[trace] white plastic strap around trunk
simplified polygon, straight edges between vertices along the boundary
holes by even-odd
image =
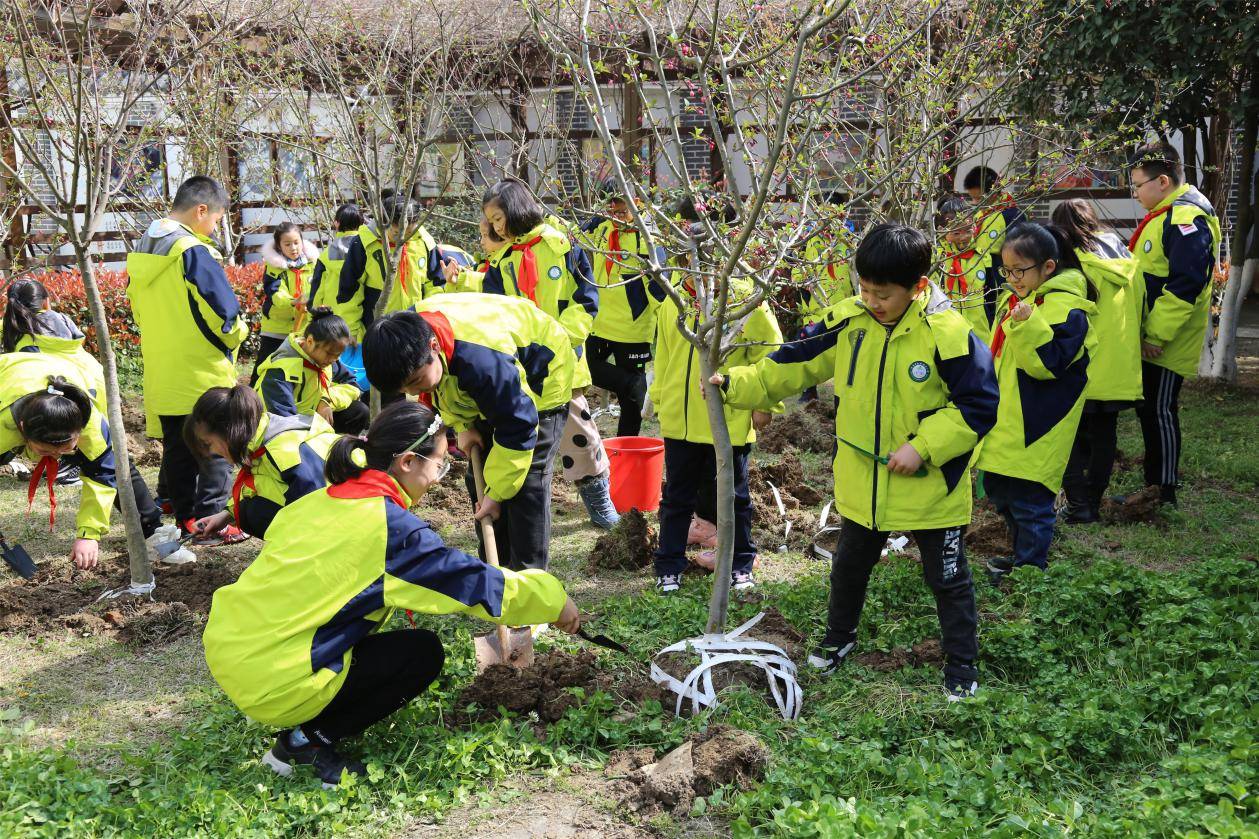
[[[133,583],[129,586],[121,588],[107,590],[98,597],[96,602],[100,602],[107,599],[114,599],[126,596],[146,596],[152,599],[152,592],[155,590],[156,584],[154,580],[146,584],[141,584]]]
[[[796,666],[779,647],[764,641],[741,638],[742,634],[755,625],[765,616],[761,613],[729,633],[706,635],[678,642],[661,650],[659,654],[693,651],[700,655],[701,661],[681,682],[652,662],[651,675],[654,682],[666,687],[678,695],[674,713],[680,715],[685,701],[690,699],[693,713],[718,704],[711,669],[723,664],[745,662],[760,667],[766,674],[771,694],[784,719],[795,719],[801,711],[803,694],[796,679]]]

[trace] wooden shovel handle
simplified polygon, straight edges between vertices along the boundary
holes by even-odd
[[[479,520],[486,561],[493,567],[500,568],[493,524],[487,517]],[[483,471],[483,457],[482,448],[478,445],[472,445],[468,453],[472,466],[478,506],[485,497],[485,485]],[[499,623],[496,630],[501,654],[506,664],[511,649],[508,627]]]

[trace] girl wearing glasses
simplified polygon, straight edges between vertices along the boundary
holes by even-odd
[[[465,613],[496,623],[523,625],[551,622],[569,633],[580,628],[579,613],[557,579],[544,571],[499,569],[445,545],[432,529],[408,510],[445,471],[447,445],[441,420],[429,407],[403,400],[381,411],[364,437],[340,437],[328,456],[326,472],[330,485],[285,508],[274,518],[264,550],[235,584],[217,590],[203,639],[209,669],[226,694],[246,715],[266,725],[284,728],[262,762],[285,777],[299,764],[310,765],[327,787],[339,784],[345,773],[365,775],[363,764],[340,753],[337,745],[404,707],[436,678],[444,664],[444,649],[437,635],[423,627],[382,631],[395,608],[433,615]]]
[[[1090,301],[1088,285],[1078,260],[1061,231],[1025,221],[1009,230],[1002,250],[999,274],[1005,281],[991,345],[1000,393],[997,423],[981,443],[976,467],[984,472],[984,489],[1008,524],[1015,556],[991,560],[988,567],[995,581],[1016,566],[1030,565],[1046,569],[1055,520],[1054,506],[1081,417],[1091,361],[1097,342],[1089,322],[1097,307]]]

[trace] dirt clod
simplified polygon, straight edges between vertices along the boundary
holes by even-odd
[[[938,639],[931,638],[923,640],[909,648],[897,648],[890,652],[872,651],[860,654],[855,657],[856,662],[877,671],[887,672],[909,667],[915,667],[927,665],[936,666],[944,664],[944,655]]]
[[[975,502],[971,523],[967,527],[964,538],[966,550],[973,556],[986,558],[1008,556],[1012,550],[1006,523],[990,502],[985,499]]]
[[[829,406],[818,399],[798,409],[776,417],[757,436],[757,448],[763,451],[775,453],[785,453],[793,450],[827,454],[831,453],[835,445],[834,417]]]
[[[611,531],[599,537],[588,557],[588,564],[592,568],[635,570],[649,567],[653,564],[655,551],[658,543],[658,534],[640,510],[633,509],[624,515]]]
[[[1148,486],[1136,492],[1126,495],[1122,504],[1107,499],[1102,503],[1101,512],[1104,519],[1109,522],[1125,524],[1138,523],[1157,523],[1162,521],[1161,506],[1161,494],[1159,486]]]
[[[693,736],[655,760],[650,749],[637,749],[613,754],[605,771],[606,776],[620,779],[613,787],[622,804],[639,813],[649,814],[665,810],[679,815],[689,810],[697,796],[708,796],[722,786],[734,785],[743,790],[749,789],[764,777],[768,764],[769,751],[755,736],[745,731],[719,724]]]

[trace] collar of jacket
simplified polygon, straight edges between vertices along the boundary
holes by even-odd
[[[1148,212],[1153,213],[1171,205],[1175,201],[1185,195],[1191,189],[1191,185],[1187,183],[1183,183],[1175,189],[1152,209]]]
[[[211,238],[195,232],[185,224],[168,217],[163,217],[152,222],[147,230],[145,235],[153,239],[159,239],[177,231],[181,230],[205,244],[219,250],[216,242]]]
[[[304,361],[314,365],[317,370],[320,366],[305,352],[301,346],[299,336],[295,333],[291,333],[286,340],[293,353],[299,357]]]
[[[570,241],[567,235],[545,221],[521,236],[513,238],[508,244],[512,245],[525,243],[540,235],[543,241],[552,248],[557,255],[565,254],[571,249]],[[498,257],[501,259],[514,253],[508,246],[498,252]]]
[[[270,422],[270,414],[263,410],[257,426],[246,447],[245,459],[250,460],[250,455],[262,447]],[[251,461],[240,465],[250,468],[254,465]]]
[[[365,469],[359,476],[328,488],[327,492],[330,497],[341,499],[360,499],[376,497],[389,498],[405,510],[409,508],[411,503],[409,498],[396,480],[386,472],[374,469]]]

